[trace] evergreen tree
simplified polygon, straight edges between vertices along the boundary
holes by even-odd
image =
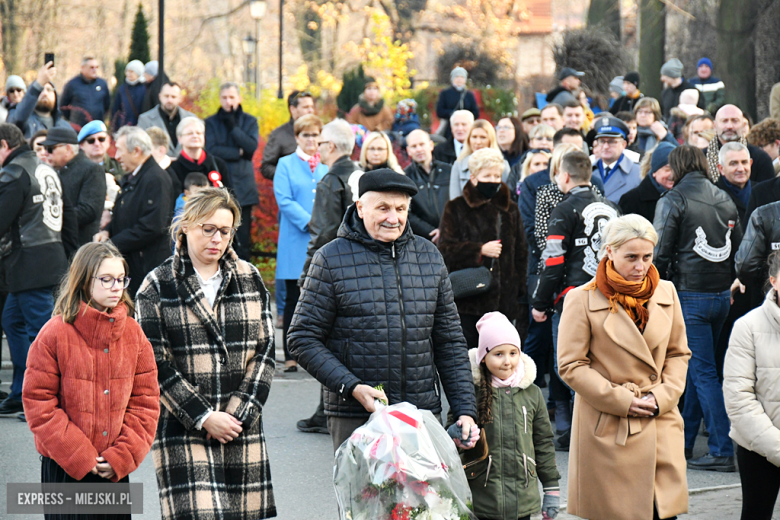
[[[143,5],[139,3],[133,26],[128,62],[137,59],[145,64],[152,60],[149,46],[148,22],[143,11]]]
[[[345,115],[358,102],[360,94],[362,94],[365,86],[365,74],[362,64],[350,71],[346,71],[343,76],[343,83],[342,88],[337,97],[337,104],[340,115]]]

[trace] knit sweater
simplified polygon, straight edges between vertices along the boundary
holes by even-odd
[[[83,303],[73,324],[65,323],[60,315],[52,317],[41,330],[29,351],[23,389],[23,403],[28,424],[34,436],[36,448],[41,455],[51,458],[73,478],[80,480],[95,467],[97,456],[103,456],[117,474],[110,480],[117,482],[136,469],[150,450],[160,411],[156,364],[152,347],[137,322],[127,315],[127,308],[122,303],[110,312],[101,312]]]

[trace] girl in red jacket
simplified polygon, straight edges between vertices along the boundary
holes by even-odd
[[[139,466],[150,449],[155,433],[159,412],[159,391],[156,365],[152,348],[137,322],[131,317],[134,310],[133,303],[125,290],[129,283],[127,263],[111,243],[89,243],[79,249],[61,286],[53,316],[41,330],[29,351],[23,389],[23,402],[26,416],[42,461],[42,482],[128,482],[128,475]]]

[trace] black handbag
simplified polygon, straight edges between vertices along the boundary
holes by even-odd
[[[459,299],[480,295],[488,292],[491,288],[493,283],[493,279],[492,275],[494,259],[491,259],[491,264],[490,268],[483,266],[472,268],[468,268],[449,273],[449,277],[451,282],[454,298]],[[501,216],[499,211],[497,225],[497,237],[500,241]]]

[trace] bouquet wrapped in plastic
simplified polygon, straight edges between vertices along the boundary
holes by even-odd
[[[367,423],[357,429],[338,449],[334,468],[334,480],[341,520],[477,520],[471,511],[471,492],[456,448],[451,438],[430,411],[421,410],[407,402],[390,406],[379,405]]]

